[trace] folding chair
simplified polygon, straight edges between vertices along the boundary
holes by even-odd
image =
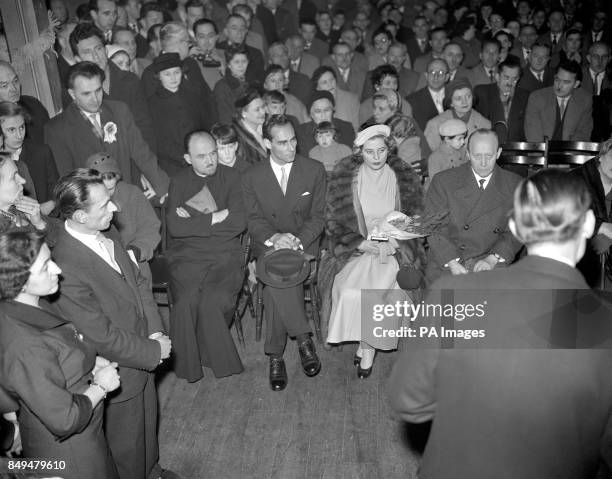
[[[530,176],[538,169],[547,167],[547,146],[546,142],[509,142],[502,145],[502,151],[498,160],[499,165],[522,176]]]
[[[547,141],[547,166],[559,168],[574,168],[583,164],[599,154],[600,144],[595,142],[571,141]]]
[[[243,262],[241,267],[242,277],[242,284],[237,296],[233,316],[233,320],[239,342],[243,346],[245,346],[244,336],[242,323],[242,319],[248,306],[252,318],[256,318],[256,314],[251,290],[249,282],[249,270],[248,265],[251,260],[251,238],[246,232],[241,235],[241,242],[243,254]]]
[[[166,306],[171,309],[173,305],[173,300],[170,285],[170,278],[168,261],[165,253],[167,245],[167,233],[166,208],[163,204],[160,209],[161,223],[161,240],[153,257],[149,263],[152,275],[152,289],[154,293],[163,293],[166,297],[166,303],[157,301],[157,305]]]

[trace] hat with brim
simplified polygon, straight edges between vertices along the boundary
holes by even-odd
[[[354,141],[354,146],[360,147],[369,140],[374,137],[379,136],[389,137],[391,130],[389,126],[382,124],[376,124],[366,128],[358,133]]]
[[[284,248],[285,249],[271,250],[261,255],[257,261],[256,272],[258,279],[268,286],[279,288],[288,288],[296,286],[304,282],[308,277],[310,273],[310,263],[308,257],[303,252]]]
[[[116,160],[111,156],[107,153],[103,152],[99,152],[93,154],[87,158],[86,163],[87,167],[98,171],[102,174],[107,173],[111,173],[120,174],[120,169],[118,164]]]
[[[164,70],[172,68],[180,67],[182,66],[182,62],[178,53],[163,53],[154,59],[152,66],[152,68],[155,73],[158,73]]]
[[[107,57],[110,59],[116,54],[121,52],[129,56],[129,55],[126,50],[122,47],[116,44],[108,44],[110,45],[106,45],[106,47]]]

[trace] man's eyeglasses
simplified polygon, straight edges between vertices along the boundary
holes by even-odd
[[[428,74],[434,77],[440,77],[448,74],[448,72],[446,71],[439,70],[437,71],[429,71]]]

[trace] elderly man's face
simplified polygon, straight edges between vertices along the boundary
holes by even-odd
[[[447,63],[450,71],[455,71],[460,65],[463,59],[463,51],[459,45],[452,44],[446,46],[443,51],[442,57]]]
[[[426,77],[427,83],[429,88],[435,91],[439,91],[442,87],[443,88],[448,78],[449,71],[447,65],[445,61],[434,61],[429,65],[426,73]]]
[[[530,68],[536,72],[539,72],[545,69],[550,59],[550,53],[549,49],[545,46],[537,46],[532,49],[529,59]]]
[[[116,23],[118,14],[117,11],[117,7],[114,0],[98,0],[97,4],[98,10],[92,10],[90,13],[95,25],[104,32],[112,30]]]
[[[348,45],[342,45],[340,44],[335,46],[333,51],[332,58],[338,68],[345,69],[350,67],[353,55]]]
[[[0,167],[0,209],[6,209],[14,204],[17,199],[23,195],[23,185],[25,184],[25,180],[19,175],[16,164],[13,160],[5,160]]]
[[[103,95],[102,82],[100,76],[95,76],[91,78],[87,78],[83,76],[77,76],[74,80],[73,88],[67,90],[78,108],[88,113],[96,113],[99,111],[102,101]]]
[[[493,134],[475,134],[472,138],[468,146],[468,155],[472,169],[479,176],[483,178],[492,173],[501,150],[498,146],[498,142],[497,137]]]
[[[269,62],[271,64],[275,64],[280,66],[286,70],[289,66],[289,57],[287,49],[284,45],[276,45],[278,46],[271,47],[268,52]]]
[[[333,112],[333,106],[329,100],[325,98],[323,98],[313,102],[310,110],[310,114],[311,118],[316,125],[324,121],[332,122]]]
[[[80,60],[93,62],[103,70],[105,70],[108,62],[107,54],[104,46],[101,40],[96,34],[90,37],[79,41],[77,45],[77,54]]]
[[[388,101],[385,99],[380,98],[373,101],[373,116],[376,123],[383,124],[395,113],[391,108]]]
[[[599,44],[592,47],[586,57],[590,67],[595,73],[599,73],[605,70],[608,64],[610,59],[610,55],[609,48],[604,44]]]
[[[241,45],[244,41],[247,33],[247,29],[245,20],[241,17],[232,17],[228,19],[225,27],[224,32],[227,38],[231,44]]]
[[[387,62],[395,68],[399,72],[403,66],[407,56],[405,50],[400,46],[391,46],[387,53]]]
[[[188,153],[183,156],[185,160],[193,169],[196,174],[206,176],[211,176],[215,174],[218,164],[218,155],[216,143],[213,138],[207,135],[197,135],[190,140]]]
[[[297,37],[297,36],[287,40],[286,45],[287,46],[289,59],[292,61],[296,60],[300,58],[304,50],[304,42],[303,38]]]
[[[10,65],[0,65],[0,101],[6,101],[14,103],[19,101],[21,94],[21,85],[18,76]]]

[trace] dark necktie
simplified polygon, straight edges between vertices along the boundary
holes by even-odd
[[[484,185],[486,181],[486,179],[481,179],[483,178],[479,179],[479,189],[482,191],[486,190]]]
[[[490,69],[489,71],[489,75],[491,83],[495,83],[495,74],[493,69]]]

